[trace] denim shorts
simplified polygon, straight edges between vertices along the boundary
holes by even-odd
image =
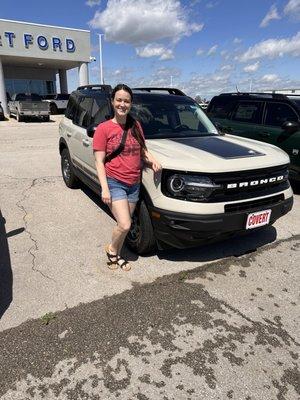
[[[123,199],[127,199],[129,203],[135,203],[139,200],[140,183],[132,184],[134,185],[129,185],[113,178],[107,177],[107,180],[110,193],[111,197],[111,200],[114,201]]]

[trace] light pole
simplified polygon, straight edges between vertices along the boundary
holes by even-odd
[[[104,84],[103,73],[102,55],[102,36],[104,36],[104,34],[98,34],[99,38],[99,53],[100,69],[100,84]]]

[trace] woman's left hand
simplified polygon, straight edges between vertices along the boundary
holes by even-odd
[[[151,166],[153,171],[156,172],[160,171],[162,168],[161,164],[155,160],[153,161],[152,162],[152,166]]]

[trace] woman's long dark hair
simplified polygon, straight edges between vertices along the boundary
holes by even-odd
[[[125,128],[126,130],[130,129],[131,131],[132,136],[137,140],[143,150],[147,150],[146,144],[143,136],[140,130],[136,120],[129,114],[128,113],[126,120]],[[130,95],[131,99],[132,102],[133,100],[133,93],[129,86],[128,86],[124,84],[119,84],[114,87],[114,88],[111,95],[111,99],[114,100],[116,92],[120,90],[124,90],[125,91]]]

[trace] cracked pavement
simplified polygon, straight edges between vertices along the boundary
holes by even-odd
[[[138,259],[129,253],[134,269],[129,273],[106,270],[103,250],[113,223],[93,194],[86,189],[72,191],[65,187],[60,176],[60,162],[57,149],[58,129],[57,122],[33,124],[6,122],[0,125],[0,256],[2,301],[0,311],[0,399],[140,399],[266,399],[295,400],[300,397],[299,376],[299,333],[300,195],[295,195],[294,209],[272,227],[220,243],[186,251],[169,251]],[[52,311],[55,317],[48,325],[43,324],[40,317]]]

